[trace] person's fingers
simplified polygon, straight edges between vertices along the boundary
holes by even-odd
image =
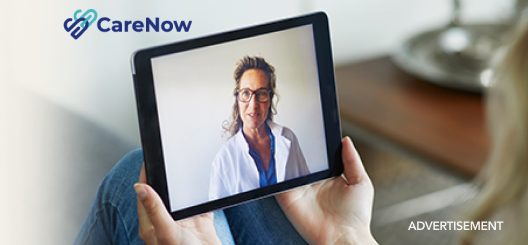
[[[159,195],[149,186],[147,184],[137,183],[133,186],[137,194],[138,202],[138,214],[140,217],[140,228],[142,225],[146,228],[141,229],[146,240],[152,240],[151,237],[155,238],[155,241],[163,244],[168,241],[173,240],[172,237],[178,234],[174,234],[173,226],[175,225],[174,221],[166,209]]]
[[[359,155],[354,146],[350,138],[348,136],[342,139],[342,156],[344,167],[344,173],[347,180],[350,185],[359,183],[363,180],[369,178],[364,168],[361,160]]]

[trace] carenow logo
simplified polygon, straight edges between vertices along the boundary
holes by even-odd
[[[86,30],[96,22],[97,29],[101,32],[144,32],[160,32],[160,30],[164,32],[189,32],[192,22],[191,20],[187,21],[172,21],[166,20],[162,21],[157,17],[153,19],[146,17],[145,21],[139,20],[134,21],[130,20],[121,21],[119,20],[112,20],[108,17],[102,17],[97,20],[98,16],[97,12],[93,9],[90,9],[84,12],[79,9],[74,12],[73,17],[65,20],[64,25],[64,29],[76,40],[86,32]]]

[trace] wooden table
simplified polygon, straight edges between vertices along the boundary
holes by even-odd
[[[489,149],[489,143],[485,121],[485,112],[484,101],[481,95],[468,93],[441,87],[425,82],[405,73],[396,67],[388,57],[361,62],[336,68],[336,80],[344,132],[353,131],[368,138],[397,147],[416,156],[439,164],[469,177],[473,177],[481,168],[485,162]]]

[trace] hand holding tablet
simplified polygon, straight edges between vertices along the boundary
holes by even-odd
[[[191,245],[200,244],[221,244],[215,231],[213,213],[204,214],[188,219],[175,222],[163,206],[161,199],[150,186],[146,185],[145,169],[143,164],[139,179],[139,183],[134,186],[136,192],[138,197],[137,204],[138,208],[139,228],[138,232],[140,237],[147,245],[154,244],[187,244]]]
[[[310,244],[377,244],[370,233],[370,224],[374,194],[374,188],[364,168],[359,155],[351,142],[350,138],[346,137],[342,140],[343,146],[342,155],[344,167],[344,175],[282,193],[276,195],[277,200],[288,219],[305,240]]]
[[[340,148],[341,135],[327,19],[325,14],[318,13],[192,40],[142,50],[135,53],[133,59],[133,71],[147,181],[160,196],[165,206],[175,220],[182,219],[256,199],[340,175],[343,171]]]

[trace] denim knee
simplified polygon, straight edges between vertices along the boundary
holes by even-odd
[[[138,232],[139,223],[138,219],[137,210],[136,195],[133,186],[139,180],[139,176],[143,162],[143,155],[140,149],[131,152],[121,159],[114,167],[104,179],[100,185],[90,211],[81,228],[73,244],[143,244],[139,237]]]

